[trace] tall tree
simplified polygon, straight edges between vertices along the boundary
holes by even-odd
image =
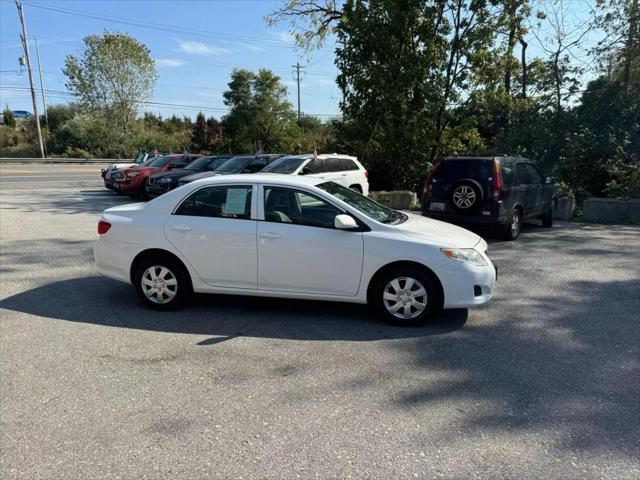
[[[67,79],[66,86],[79,100],[85,106],[95,111],[102,111],[112,118],[120,131],[126,134],[139,109],[140,104],[151,97],[157,76],[154,62],[147,47],[129,35],[122,33],[105,31],[104,35],[90,35],[84,38],[84,49],[81,56],[67,55],[63,72]]]
[[[236,152],[249,152],[259,148],[266,152],[272,151],[285,150],[288,145],[288,138],[296,129],[295,114],[290,103],[287,99],[287,88],[281,82],[279,77],[273,74],[270,70],[262,69],[256,73],[246,70],[235,69],[232,73],[231,80],[228,85],[228,89],[223,95],[225,104],[230,107],[230,111],[223,119],[223,124],[231,139],[231,148]]]

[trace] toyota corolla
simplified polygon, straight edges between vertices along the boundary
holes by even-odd
[[[362,303],[368,303],[382,319],[403,325],[416,325],[424,322],[441,309],[472,307],[485,303],[492,297],[497,273],[487,254],[487,243],[477,235],[460,227],[385,207],[343,186],[317,178],[282,175],[245,174],[213,177],[195,181],[144,204],[117,206],[104,211],[98,225],[99,239],[95,247],[97,269],[105,276],[132,284],[143,302],[153,309],[169,310],[185,303],[193,292],[294,298]]]

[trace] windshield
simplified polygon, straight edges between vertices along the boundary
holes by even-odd
[[[167,156],[158,157],[153,159],[148,165],[150,167],[157,167],[161,168],[165,166],[173,157],[170,155],[165,155]]]
[[[251,156],[241,156],[239,157],[234,157],[229,159],[220,166],[217,170],[219,172],[233,173],[242,171],[243,168],[255,157]]]
[[[160,157],[152,157],[148,159],[143,163],[139,166],[150,166],[153,161],[158,159]]]
[[[307,158],[298,156],[287,156],[279,159],[275,161],[263,169],[261,172],[274,173],[290,174],[297,170],[302,163],[307,160]]]
[[[316,186],[351,206],[370,218],[382,223],[400,223],[404,221],[408,218],[405,214],[382,205],[362,195],[351,189],[345,187],[333,182],[324,182]]]

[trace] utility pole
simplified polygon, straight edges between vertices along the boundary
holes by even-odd
[[[39,73],[39,78],[40,82],[42,99],[44,112],[45,122],[46,126],[49,127],[48,120],[48,115],[46,102],[45,95],[45,90],[43,80],[42,71],[39,52],[39,48],[38,44],[37,37],[34,37],[35,44],[36,48],[36,55]]]
[[[21,38],[25,54],[28,72],[35,119],[36,127],[39,143],[39,147],[41,158],[45,159],[44,146],[37,104],[37,102],[33,78],[33,74],[29,51],[28,39],[22,4],[15,0],[21,22],[22,30]]]
[[[299,121],[301,117],[300,91],[300,73],[301,69],[303,69],[306,67],[300,65],[297,61],[296,65],[292,65],[293,68],[295,68],[295,73],[296,77],[295,79],[297,83],[297,117]]]

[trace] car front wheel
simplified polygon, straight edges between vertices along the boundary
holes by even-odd
[[[172,310],[183,304],[191,294],[192,290],[187,271],[180,263],[170,259],[146,259],[139,265],[134,276],[134,283],[139,296],[148,307],[158,310]]]
[[[370,304],[380,318],[389,323],[405,326],[415,326],[423,324],[441,308],[440,291],[435,282],[431,277],[419,269],[415,268],[399,268],[388,272],[378,279],[369,296]]]
[[[503,235],[504,239],[512,241],[517,239],[519,235],[521,230],[523,217],[520,209],[516,208],[512,210],[509,220],[506,225]]]

